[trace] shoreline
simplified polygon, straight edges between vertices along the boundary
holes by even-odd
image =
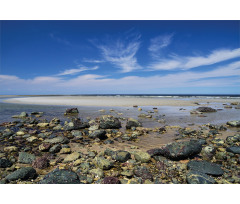
[[[204,103],[200,105],[209,105],[207,103],[223,103],[240,102],[240,99],[221,99],[203,98],[183,99],[170,98],[140,97],[131,97],[99,96],[46,96],[42,97],[31,97],[11,98],[2,101],[8,103],[21,104],[44,105],[54,105],[87,106],[104,107],[102,106],[109,107],[128,107],[136,105],[139,106],[197,106],[196,102],[197,103]]]

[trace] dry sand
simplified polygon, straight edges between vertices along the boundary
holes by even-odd
[[[75,106],[73,105],[80,106],[96,106],[101,107],[106,106],[110,107],[111,106],[122,106],[129,107],[134,105],[143,106],[196,106],[196,102],[200,103],[204,103],[208,102],[212,103],[216,102],[219,103],[223,103],[240,102],[240,99],[205,99],[197,98],[189,100],[178,99],[174,98],[168,98],[146,97],[125,97],[119,96],[121,97],[111,96],[42,96],[40,97],[29,97],[13,98],[4,100],[4,102],[10,103],[25,104],[49,105],[70,105]]]

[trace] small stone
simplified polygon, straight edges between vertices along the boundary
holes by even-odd
[[[147,152],[137,151],[139,152],[135,152],[133,153],[136,160],[142,162],[142,163],[146,163],[150,161],[151,157]]]
[[[118,178],[114,177],[105,177],[102,182],[102,184],[121,184],[120,180]]]
[[[227,125],[229,125],[233,127],[240,127],[240,120],[236,121],[229,121],[228,120]]]
[[[104,177],[104,173],[102,169],[96,168],[98,169],[93,169],[88,172],[93,175],[94,175],[95,178],[103,178]]]
[[[121,175],[129,177],[132,177],[133,175],[133,170],[129,169],[123,171],[122,170]]]
[[[56,144],[58,143],[65,144],[69,143],[69,139],[65,137],[61,136],[57,136],[59,137],[55,137],[51,139],[45,139],[44,141],[45,143]]]
[[[138,111],[142,111],[142,108],[138,108]]]
[[[50,149],[51,145],[52,144],[46,143],[42,143],[42,144],[38,146],[40,147],[38,147],[40,151],[48,151]]]
[[[18,150],[19,149],[15,146],[7,146],[9,147],[5,147],[4,150],[6,152],[10,152],[8,153],[13,152],[17,152]]]
[[[58,153],[62,148],[60,144],[58,144],[54,145],[54,146],[50,148],[49,152],[52,153]]]
[[[45,127],[49,126],[49,123],[38,123],[37,126],[43,128],[47,128]]]
[[[90,134],[89,133],[89,138],[95,139],[96,138],[102,139],[101,140],[109,138],[106,136],[106,131],[104,130],[96,130],[94,131]]]
[[[32,168],[44,169],[48,167],[49,165],[49,159],[46,157],[41,157],[39,158],[38,158],[34,160],[32,166],[34,167]]]
[[[71,152],[71,148],[63,148],[60,150],[60,154],[70,154]]]
[[[32,137],[28,137],[26,140],[29,142],[34,142],[38,140],[38,138],[34,136],[30,136]]]
[[[64,163],[71,162],[76,160],[80,157],[80,153],[76,152],[74,152],[72,153],[66,157],[63,161]]]
[[[129,159],[131,158],[131,154],[129,152],[120,150],[118,151],[116,151],[115,154],[113,154],[112,158],[116,160],[117,161],[121,162],[125,162]]]
[[[149,171],[147,167],[143,166],[138,166],[134,168],[134,173],[136,176],[141,178],[145,180],[148,179],[152,181],[153,179],[153,177]]]
[[[0,168],[5,168],[10,167],[14,164],[10,161],[11,160],[5,159],[0,158]]]
[[[18,161],[20,163],[28,164],[32,164],[32,163],[35,159],[35,155],[24,152],[20,152],[19,154]]]
[[[67,108],[64,114],[65,115],[78,114],[79,112],[77,108],[69,108],[68,110]]]
[[[127,121],[126,125],[126,129],[131,129],[133,127],[141,127],[142,126],[142,122],[141,124],[138,120],[131,118],[130,117]]]
[[[16,136],[21,136],[25,135],[25,132],[23,131],[19,131],[15,133],[18,135]]]
[[[113,163],[103,157],[95,157],[94,161],[95,165],[101,169],[105,170],[109,170],[113,165]]]
[[[82,160],[81,159],[77,159],[77,160],[73,162],[73,166],[79,166],[82,162]]]

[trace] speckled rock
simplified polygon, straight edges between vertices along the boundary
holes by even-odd
[[[58,153],[62,148],[60,144],[58,144],[54,145],[54,146],[50,148],[49,152],[52,153]]]
[[[95,178],[103,178],[104,176],[104,171],[102,169],[96,168],[98,169],[93,169],[88,172],[93,175],[94,175]]]
[[[76,152],[74,152],[72,153],[66,157],[65,158],[63,161],[64,163],[71,162],[76,160],[81,156],[80,153]]]
[[[196,109],[197,111],[202,112],[216,112],[217,110],[210,107],[200,107]]]
[[[45,152],[43,151],[47,151],[51,148],[51,144],[47,143],[41,143],[43,144],[39,145],[39,150]]]
[[[105,170],[109,170],[113,165],[113,164],[112,162],[108,160],[103,157],[95,157],[94,161],[95,165],[101,169]]]
[[[207,146],[202,149],[201,154],[203,158],[203,159],[207,160],[211,160],[215,154],[216,152],[216,148],[212,146]]]
[[[64,114],[65,115],[76,114],[80,113],[79,112],[77,108],[69,108],[68,110],[67,108]]]
[[[105,115],[101,117],[99,127],[103,129],[117,129],[121,128],[121,123],[118,118],[116,118],[110,115]]]
[[[136,176],[141,178],[145,180],[146,179],[153,180],[153,176],[152,175],[149,171],[147,167],[143,166],[138,166],[134,168],[134,173]]]
[[[102,184],[121,184],[120,180],[118,178],[114,177],[105,177],[102,182]]]
[[[203,173],[196,171],[190,171],[187,175],[186,177],[188,185],[189,184],[214,184],[217,182],[214,179],[207,175]]]
[[[59,137],[55,137],[51,139],[48,139],[44,140],[45,143],[56,144],[58,143],[65,144],[69,143],[69,139],[65,137],[61,136],[57,136]]]
[[[24,152],[20,152],[19,154],[18,161],[20,163],[28,164],[32,164],[32,163],[35,159],[35,155]]]
[[[15,171],[7,176],[6,177],[5,179],[9,181],[14,181],[20,179],[20,180],[24,180],[33,179],[37,177],[37,174],[35,169],[31,167],[25,167],[21,168]]]
[[[42,157],[35,159],[32,164],[32,166],[33,168],[44,169],[48,167],[49,165],[49,159],[46,157]]]
[[[60,150],[60,154],[70,154],[71,152],[71,148],[63,148]]]
[[[4,150],[6,152],[14,152],[18,151],[18,148],[15,146],[7,146],[9,147],[5,147]]]
[[[194,171],[198,171],[203,173],[215,176],[219,176],[223,175],[224,172],[220,166],[220,165],[206,161],[195,161],[194,160],[190,161],[187,165],[187,168]]]
[[[136,160],[142,162],[142,163],[146,163],[150,161],[151,157],[147,152],[137,151],[136,151],[133,153]]]
[[[59,170],[58,168],[56,169],[44,176],[44,178],[38,183],[41,184],[80,184],[80,181],[78,175],[74,172],[67,170]]]
[[[125,162],[131,158],[131,154],[129,152],[120,150],[118,151],[116,151],[115,154],[112,155],[112,158],[117,161],[121,162]]]

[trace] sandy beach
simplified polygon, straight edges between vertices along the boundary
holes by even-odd
[[[62,105],[91,106],[95,106],[99,107],[106,106],[108,107],[113,106],[118,106],[129,107],[134,105],[143,106],[196,106],[196,103],[223,103],[240,102],[240,99],[220,99],[212,98],[206,99],[198,98],[190,100],[179,99],[173,98],[168,98],[146,97],[128,97],[106,96],[42,96],[40,97],[29,97],[13,98],[4,100],[4,102],[10,103],[25,104],[48,105]]]

